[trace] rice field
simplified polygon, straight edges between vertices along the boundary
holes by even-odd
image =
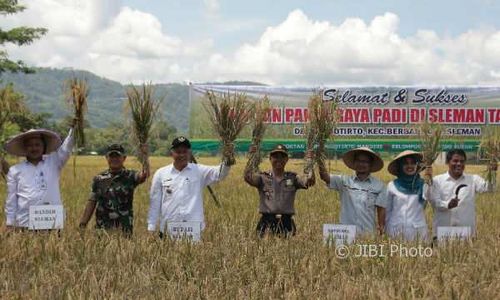
[[[78,224],[90,191],[91,178],[107,166],[103,157],[79,157],[77,161],[77,177],[73,177],[71,162],[64,168],[61,183],[62,195],[67,214],[65,228],[61,235],[24,233],[0,234],[0,299],[23,298],[52,299],[66,298],[152,299],[340,299],[402,299],[424,298],[431,299],[495,299],[500,295],[500,209],[499,194],[482,194],[477,199],[477,215],[478,237],[474,242],[458,243],[432,249],[431,257],[407,257],[400,255],[338,258],[334,249],[322,244],[322,224],[338,222],[339,200],[336,192],[328,191],[320,181],[310,190],[297,192],[295,220],[298,230],[297,236],[286,240],[274,238],[257,239],[254,234],[256,224],[259,217],[257,191],[244,183],[242,173],[247,159],[240,157],[226,180],[213,187],[224,207],[217,208],[209,195],[205,193],[205,211],[207,226],[201,243],[193,245],[186,242],[161,241],[146,231],[149,181],[137,188],[135,198],[135,225],[133,238],[126,239],[116,232],[97,235],[93,228],[93,218],[85,232],[78,231]],[[169,158],[151,157],[152,171],[170,162]],[[380,239],[358,243],[389,246],[400,242]],[[298,171],[303,169],[303,161],[291,160],[287,169]],[[332,172],[349,172],[342,163],[331,161]],[[386,182],[392,179],[387,170],[374,174]],[[484,167],[468,165],[466,171],[480,174]],[[200,163],[217,164],[218,158],[199,158]],[[129,157],[128,167],[139,168],[138,162]],[[445,171],[445,166],[435,166],[436,175]],[[5,184],[0,182],[0,193],[5,200]],[[3,229],[5,222],[3,208],[0,218]],[[270,168],[266,158],[260,168]],[[428,224],[430,224],[431,208],[427,207]],[[404,247],[417,247],[406,243]]]

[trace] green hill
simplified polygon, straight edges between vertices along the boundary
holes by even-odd
[[[90,86],[88,119],[92,128],[103,128],[108,126],[112,123],[120,123],[124,121],[125,86],[118,82],[101,77],[87,71],[68,69],[37,68],[35,74],[11,73],[0,74],[1,86],[11,82],[15,85],[15,89],[23,93],[26,97],[26,102],[32,111],[51,113],[51,120],[58,121],[69,114],[69,107],[65,104],[63,86],[65,80],[73,77],[86,78]],[[157,84],[155,88],[157,95],[164,98],[162,106],[162,117],[170,124],[177,128],[178,132],[188,132],[188,116],[189,86],[182,84]]]

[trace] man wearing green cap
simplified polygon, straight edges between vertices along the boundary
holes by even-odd
[[[85,228],[95,209],[96,211],[96,228],[101,229],[109,229],[120,228],[126,236],[131,236],[133,229],[133,197],[135,188],[146,180],[149,175],[147,169],[140,172],[133,170],[129,170],[124,167],[124,163],[126,159],[125,149],[119,144],[108,145],[106,157],[109,169],[97,175],[93,180],[91,194],[83,215],[80,222],[80,228]]]
[[[293,216],[295,214],[294,203],[297,189],[306,189],[315,184],[314,172],[310,175],[298,176],[297,173],[285,171],[285,167],[288,160],[288,152],[286,147],[279,143],[270,153],[269,159],[270,159],[272,170],[268,172],[253,172],[251,166],[247,165],[244,174],[245,181],[250,185],[258,189],[260,200],[259,211],[262,215],[256,229],[259,237],[263,237],[267,231],[273,234],[287,237],[295,234],[296,228]],[[250,152],[257,151],[256,147],[252,146]],[[311,156],[312,152],[306,155]]]

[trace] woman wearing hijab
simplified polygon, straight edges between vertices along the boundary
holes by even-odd
[[[429,188],[419,174],[423,169],[419,167],[422,160],[422,154],[417,152],[408,150],[401,153],[389,164],[388,171],[397,178],[389,183],[387,187],[388,200],[387,209],[386,231],[389,236],[393,238],[399,238],[407,241],[420,240],[426,240],[428,237],[428,230],[425,218],[425,211],[426,201],[430,201],[439,197],[437,189]]]

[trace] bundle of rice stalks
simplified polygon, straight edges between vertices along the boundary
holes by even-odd
[[[260,148],[263,137],[267,126],[266,126],[265,122],[268,118],[271,106],[270,105],[270,101],[268,97],[264,95],[264,98],[258,101],[254,104],[253,111],[254,112],[252,136],[252,145],[256,147],[257,151],[249,154],[249,158],[246,169],[250,169],[253,173],[258,171],[258,168],[261,162],[261,157]]]
[[[141,89],[139,89],[134,86],[129,87],[126,92],[128,100],[128,104],[131,114],[132,119],[131,120],[134,144],[137,145],[136,151],[136,155],[143,167],[143,170],[150,171],[147,146],[153,124],[155,119],[158,114],[161,102],[161,100],[154,98],[154,90],[152,84],[148,83],[149,84],[143,84]]]
[[[434,123],[427,121],[421,123],[418,128],[418,132],[421,145],[421,152],[423,156],[422,167],[423,168],[431,167],[441,151],[440,143],[443,133],[441,124]],[[424,175],[424,180],[428,185],[432,185],[432,177]]]
[[[321,94],[320,92],[313,97],[317,98],[313,107],[314,111],[310,111],[310,116],[316,129],[316,134],[317,142],[318,146],[316,150],[316,160],[319,161],[324,162],[326,155],[326,151],[325,147],[327,140],[331,138],[334,130],[338,123],[340,118],[337,101],[322,101]]]
[[[486,181],[492,186],[496,186],[496,171],[491,169],[491,165],[499,162],[500,156],[500,127],[496,126],[494,127],[490,127],[485,130],[478,149],[478,155],[482,154],[482,156],[487,158],[489,166],[485,172]]]
[[[315,113],[322,110],[321,108],[323,104],[322,98],[318,94],[316,91],[310,98],[308,103],[309,121],[305,126],[306,138],[306,152],[313,151],[316,143],[317,143],[319,135],[316,116]],[[313,158],[307,157],[306,156],[304,170],[304,174],[310,174],[314,169],[314,164],[315,162]]]
[[[223,162],[227,165],[231,165],[235,164],[234,149],[234,142],[237,137],[246,124],[250,117],[252,112],[251,105],[247,98],[246,94],[240,93],[225,93],[219,96],[210,91],[206,93],[207,100],[204,104],[205,109],[209,113],[210,119],[214,129],[218,135],[222,144],[222,150]]]
[[[73,126],[75,141],[76,148],[77,150],[85,146],[85,138],[84,129],[85,119],[85,115],[87,111],[87,99],[89,92],[89,87],[87,82],[88,81],[76,78],[72,78],[67,80],[65,84],[66,101],[69,104],[73,111]],[[73,173],[75,179],[76,177],[76,154],[73,158]]]
[[[85,136],[84,131],[85,115],[87,111],[87,100],[89,93],[89,86],[86,80],[76,78],[72,78],[66,81],[66,99],[68,103],[71,107],[73,111],[74,127],[75,143],[78,149],[85,146]]]
[[[315,152],[316,162],[323,163],[326,157],[326,150],[325,148],[327,140],[331,137],[340,117],[337,101],[323,101],[321,91],[314,91],[309,100],[308,106],[309,118],[309,122],[306,127],[307,137],[307,151],[314,150],[315,145],[318,145]],[[309,174],[313,171],[315,160],[306,156],[306,164],[304,170],[305,174]]]

